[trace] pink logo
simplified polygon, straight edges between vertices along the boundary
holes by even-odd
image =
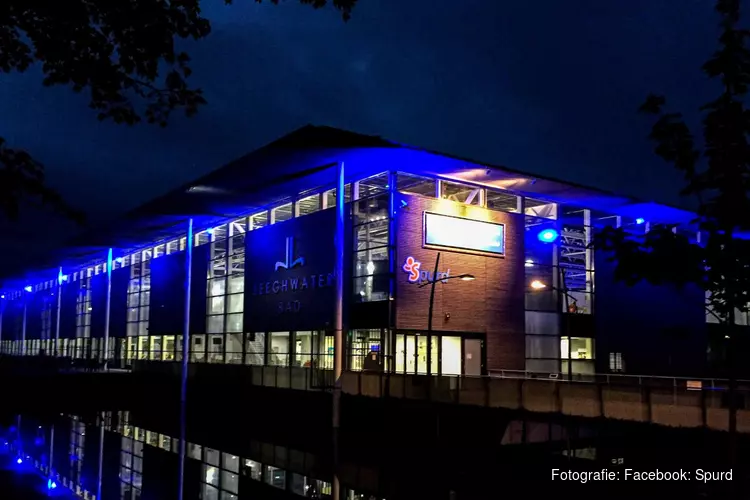
[[[402,268],[405,272],[409,274],[408,281],[412,283],[417,283],[420,279],[420,269],[421,263],[413,258],[412,256],[408,256]]]

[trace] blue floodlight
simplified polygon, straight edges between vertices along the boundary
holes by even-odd
[[[56,488],[57,486],[56,481],[55,483],[52,479],[48,479],[47,487],[51,490]]]
[[[5,299],[5,294],[1,294],[0,297],[0,299]]]
[[[637,218],[635,222],[639,225],[645,223],[645,219],[643,218]]]
[[[115,260],[116,263],[121,264],[123,263],[123,258],[121,257],[117,257]]]
[[[537,237],[541,242],[545,243],[549,243],[553,242],[558,238],[559,234],[555,229],[548,228],[550,229],[545,229],[539,232]]]
[[[213,233],[213,228],[208,228],[206,231],[207,234],[212,235]]]
[[[18,457],[16,461],[16,463],[20,465],[21,464],[23,463],[23,459],[20,457]]]
[[[29,285],[29,286],[24,287],[24,290],[27,292],[32,292],[33,288],[33,287]]]

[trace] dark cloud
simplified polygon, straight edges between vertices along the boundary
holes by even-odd
[[[635,0],[615,2],[538,0],[533,2],[361,0],[351,21],[345,24],[333,10],[315,12],[292,2],[276,7],[247,0],[226,8],[219,0],[205,0],[205,11],[214,23],[210,38],[188,45],[194,59],[194,83],[204,88],[209,104],[194,119],[177,118],[164,130],[144,125],[132,128],[97,122],[84,97],[63,88],[42,88],[38,72],[0,76],[0,133],[16,147],[25,147],[47,165],[50,182],[99,222],[223,164],[305,123],[329,124],[528,171],[675,203],[679,177],[654,157],[645,138],[650,124],[634,112],[648,92],[664,92],[680,108],[693,110],[706,99],[710,89],[699,67],[715,46],[716,26],[712,0]],[[34,237],[39,243],[59,241],[55,228]]]

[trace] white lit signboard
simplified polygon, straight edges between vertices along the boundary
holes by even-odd
[[[426,212],[424,212],[424,246],[484,253],[502,257],[505,253],[504,224],[493,223]]]

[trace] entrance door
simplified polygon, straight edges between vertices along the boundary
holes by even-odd
[[[464,368],[464,375],[471,376],[481,376],[482,366],[481,360],[482,356],[482,341],[477,339],[464,339],[464,358],[463,362]]]

